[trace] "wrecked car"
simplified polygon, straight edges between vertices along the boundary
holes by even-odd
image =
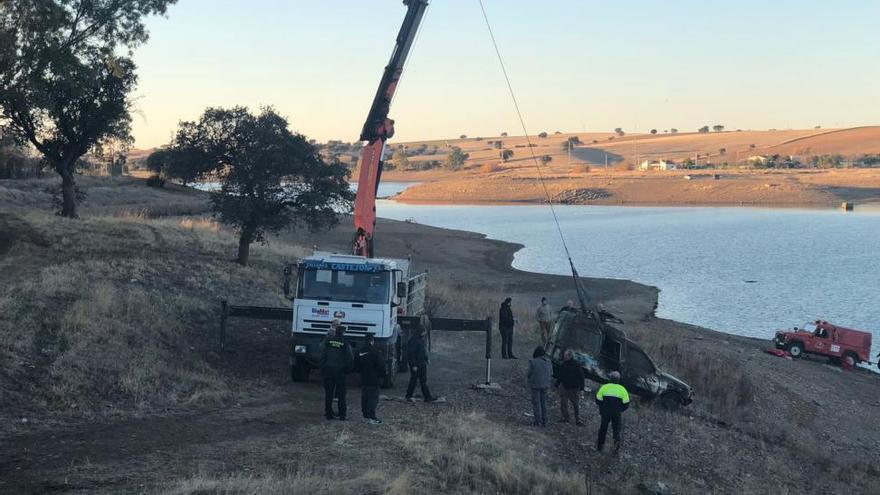
[[[627,338],[624,332],[610,325],[606,321],[621,321],[604,311],[595,312],[580,310],[560,311],[546,349],[553,363],[554,373],[562,363],[564,350],[571,350],[575,359],[581,364],[587,378],[600,383],[608,382],[611,371],[618,371],[621,375],[621,383],[631,392],[646,399],[657,399],[666,407],[683,406],[692,403],[694,394],[692,388],[681,380],[658,369],[640,346]]]

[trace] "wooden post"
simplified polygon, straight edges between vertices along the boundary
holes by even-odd
[[[225,350],[226,332],[228,313],[229,310],[227,301],[225,299],[221,301],[221,313],[220,328],[219,341],[221,353]]]

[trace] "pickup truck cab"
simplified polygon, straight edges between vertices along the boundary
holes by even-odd
[[[817,320],[806,324],[800,328],[796,327],[792,330],[781,330],[777,332],[773,341],[777,348],[786,350],[794,358],[800,358],[805,353],[827,356],[833,360],[849,366],[854,366],[861,362],[869,362],[872,342],[872,333],[856,330],[835,325],[826,321]]]

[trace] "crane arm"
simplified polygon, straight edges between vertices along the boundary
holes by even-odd
[[[382,170],[382,158],[386,142],[394,133],[394,121],[388,117],[390,106],[406,61],[420,24],[428,5],[428,0],[403,0],[408,9],[396,39],[396,43],[389,62],[385,69],[360,136],[360,141],[367,141],[360,154],[358,185],[354,214],[356,231],[353,243],[353,254],[369,257],[373,257],[373,236],[376,219],[375,201]]]

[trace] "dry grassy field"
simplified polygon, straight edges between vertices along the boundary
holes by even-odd
[[[546,200],[543,188],[538,180],[539,172],[547,179],[548,188],[555,201],[577,196],[576,202],[598,204],[741,205],[786,205],[831,206],[843,201],[880,202],[880,169],[838,169],[752,170],[729,167],[721,170],[634,171],[626,169],[645,160],[671,159],[678,162],[698,156],[698,163],[737,164],[751,156],[781,154],[805,158],[813,155],[840,154],[846,159],[880,153],[880,126],[829,130],[735,131],[715,133],[644,134],[619,136],[609,133],[551,134],[544,138],[532,136],[530,149],[525,136],[493,137],[406,143],[407,149],[427,148],[428,153],[410,157],[410,162],[445,161],[445,150],[458,146],[470,156],[461,170],[451,171],[441,167],[423,171],[388,171],[382,180],[426,183],[407,191],[397,199],[418,202],[540,202]],[[506,162],[502,161],[494,144],[498,140],[514,155]],[[576,136],[581,143],[569,154],[564,148],[564,141]],[[535,167],[532,152],[539,158],[547,156],[552,160],[539,170]]]

